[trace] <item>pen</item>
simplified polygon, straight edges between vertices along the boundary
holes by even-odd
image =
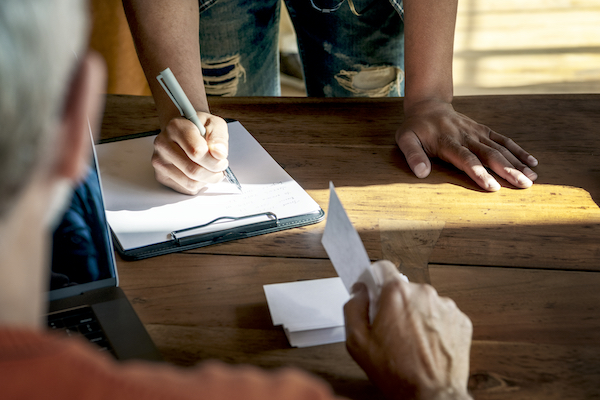
[[[182,116],[194,123],[198,128],[202,136],[205,137],[206,133],[206,129],[200,121],[194,108],[170,69],[171,68],[165,68],[157,77],[157,79]],[[241,192],[242,190],[241,185],[229,167],[223,172],[228,181],[236,186]]]

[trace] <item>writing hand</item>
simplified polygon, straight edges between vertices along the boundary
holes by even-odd
[[[472,325],[468,317],[462,313],[451,299],[440,297],[432,286],[403,282],[393,263],[381,261],[373,265],[374,271],[385,278],[378,304],[378,310],[373,323],[369,325],[368,311],[369,307],[369,297],[365,284],[355,284],[351,298],[344,307],[348,352],[389,399],[470,399],[466,388],[469,374],[469,355],[472,332]]]
[[[192,122],[184,118],[173,118],[154,140],[154,152],[152,158],[152,163],[157,181],[164,185],[184,194],[197,194],[206,184],[219,182],[223,177],[223,172],[228,166],[228,131],[226,122],[222,118],[203,112],[198,112],[198,117],[207,130],[204,139],[198,129]]]
[[[488,167],[501,177],[517,187],[522,188],[530,187],[538,175],[529,168],[537,165],[537,160],[510,139],[490,129],[455,111],[450,103],[434,100],[417,103],[405,111],[405,121],[396,132],[396,142],[405,156],[410,167],[417,177],[423,178],[429,175],[432,166],[428,157],[437,157],[452,164],[466,173],[482,188],[489,191],[496,191],[500,189],[499,184],[484,166]]]

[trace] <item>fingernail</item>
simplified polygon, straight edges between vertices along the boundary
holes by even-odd
[[[220,157],[222,159],[227,158],[228,152],[227,146],[221,143],[217,143],[211,146],[211,153],[218,158]]]
[[[525,188],[530,187],[533,183],[529,178],[524,175],[521,175],[517,177],[517,182],[519,186]]]
[[[535,172],[528,168],[524,168],[523,172],[527,177],[533,181],[534,180],[538,178],[538,176]]]
[[[422,162],[423,163],[420,163],[415,166],[413,171],[418,178],[425,178],[427,175],[427,168],[426,164]]]
[[[530,154],[527,158],[527,164],[534,167],[538,165],[538,160],[532,156]]]
[[[487,181],[486,185],[488,190],[492,191],[496,191],[500,189],[501,187],[499,183],[493,179],[491,179]]]

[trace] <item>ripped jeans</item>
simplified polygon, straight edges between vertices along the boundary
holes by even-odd
[[[330,13],[322,13],[313,7],[310,0],[285,0],[296,31],[308,96],[327,97],[379,97],[403,95],[404,35],[400,4],[393,0],[344,0],[339,9]],[[235,96],[280,96],[278,40],[279,32],[280,0],[200,0],[200,49],[207,95]],[[321,8],[331,8],[322,0],[314,0],[314,4]],[[350,8],[351,3],[360,16],[355,15]]]

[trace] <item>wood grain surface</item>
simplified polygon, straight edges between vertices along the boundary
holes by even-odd
[[[501,180],[503,188],[497,193],[483,193],[462,172],[445,163],[434,161],[432,174],[427,179],[415,179],[394,142],[394,132],[403,120],[402,99],[225,98],[210,99],[212,113],[240,120],[274,158],[297,180],[326,211],[328,200],[328,181],[334,181],[340,198],[359,233],[372,260],[397,257],[421,271],[419,280],[430,281],[441,295],[452,297],[474,323],[474,340],[471,352],[470,390],[477,399],[533,399],[600,398],[600,208],[600,95],[552,95],[544,96],[491,96],[455,98],[455,108],[498,132],[509,136],[540,160],[538,181],[530,189],[520,190]],[[214,357],[230,363],[252,363],[269,369],[291,364],[314,373],[328,381],[337,393],[358,399],[381,397],[346,352],[343,343],[304,349],[291,349],[281,328],[272,325],[262,288],[265,284],[336,276],[320,242],[324,223],[136,262],[118,261],[121,285],[167,361],[186,366]],[[152,98],[109,95],[100,138],[106,139],[159,128]],[[435,227],[425,236],[414,233],[417,226]]]

